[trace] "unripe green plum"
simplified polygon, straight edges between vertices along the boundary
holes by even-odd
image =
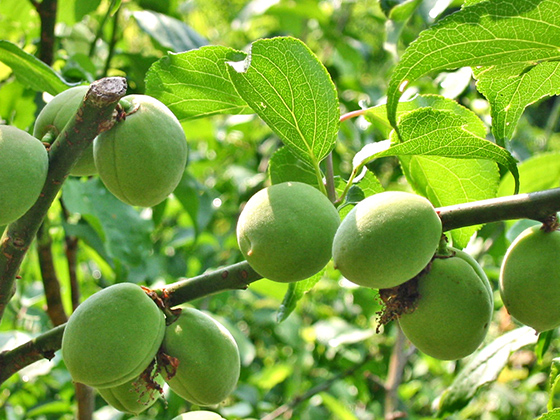
[[[171,420],[225,420],[218,414],[213,412],[201,410],[199,411],[193,411],[181,414]]]
[[[274,281],[283,282],[292,282],[309,278],[323,269],[332,257],[332,241],[340,222],[337,210],[325,195],[312,186],[298,182],[286,182],[273,185],[258,192],[249,199],[240,215],[237,226],[237,237],[240,250],[253,269],[262,276]]]
[[[419,296],[415,310],[401,315],[398,321],[406,337],[421,351],[430,356],[444,360],[453,360],[465,357],[475,351],[483,341],[488,330],[493,311],[493,296],[489,282],[483,270],[471,256],[464,252],[450,247],[451,256],[435,256],[427,272],[417,276]]]
[[[173,113],[162,103],[154,98],[144,95],[130,95],[122,98],[130,107],[125,119],[117,123],[109,130],[100,134],[94,141],[94,160],[101,179],[107,188],[118,198],[127,204],[144,207],[151,207],[161,202],[176,188],[182,177],[187,161],[187,144],[184,132],[180,123]]]
[[[38,115],[34,127],[33,134],[36,138],[41,139],[50,131],[53,135],[52,142],[76,113],[80,106],[90,86],[77,86],[68,89],[57,95],[48,102]],[[97,174],[97,170],[94,163],[93,154],[93,142],[83,153],[70,171],[70,175],[77,176],[88,176]]]
[[[520,322],[533,328],[539,332],[550,330],[560,326],[560,231],[545,232],[538,226],[534,226],[525,230],[512,242],[505,255],[500,274],[500,292],[503,303],[510,315]]]
[[[194,404],[204,406],[217,404],[223,401],[235,389],[240,373],[240,358],[237,344],[229,331],[221,324],[208,315],[193,308],[184,308],[176,321],[167,326],[161,350],[166,354],[179,360],[174,376],[168,378],[164,373],[164,379],[173,391],[186,400]]]
[[[143,374],[138,377],[115,387],[97,389],[98,393],[106,402],[119,411],[136,415],[144,411],[154,404],[161,394],[158,388],[163,380],[159,375],[158,377],[161,381],[152,382],[153,380],[147,380],[145,375]]]
[[[99,389],[118,386],[139,376],[148,366],[154,358],[162,342],[165,331],[165,318],[162,311],[140,286],[130,283],[120,283],[108,287],[96,293],[84,301],[69,318],[62,339],[62,357],[73,380]]]
[[[24,131],[12,126],[0,125],[0,226],[9,224],[19,218],[29,210],[38,198],[46,180],[49,165],[47,152],[44,146],[40,141]]]
[[[334,238],[333,247],[333,258],[336,268],[349,280],[361,286],[383,289],[395,287],[416,276],[429,262],[437,249],[442,233],[441,221],[431,203],[423,197],[407,192],[392,191],[379,193],[366,198],[357,204],[343,220]]]

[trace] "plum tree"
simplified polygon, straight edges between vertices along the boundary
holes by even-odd
[[[162,103],[156,99],[146,95],[130,95],[122,98],[125,105],[126,117],[109,130],[100,134],[93,142],[94,161],[101,179],[107,188],[120,200],[131,205],[146,207],[151,207],[161,202],[175,189],[182,177],[187,161],[188,152],[185,134],[180,123],[173,113]]]
[[[164,366],[168,373],[167,377],[163,372],[164,379],[173,391],[191,403],[206,406],[220,403],[235,389],[240,373],[240,358],[237,343],[228,330],[221,324],[208,315],[194,308],[183,308],[179,318],[166,327],[165,335],[162,346],[162,351],[167,355],[177,359],[178,363],[175,371]]]
[[[90,86],[77,86],[68,89],[57,95],[48,102],[38,115],[34,125],[33,135],[41,140],[50,132],[49,142],[54,141],[59,134],[70,120],[76,113],[84,98]],[[70,171],[70,175],[77,176],[88,176],[97,174],[93,156],[93,144],[91,144],[83,153]]]
[[[66,326],[62,340],[62,356],[67,368],[75,382],[79,382],[97,388],[105,388],[118,386],[139,376],[149,365],[154,358],[162,342],[165,331],[165,318],[163,313],[141,287],[131,283],[119,283],[101,290],[82,303],[70,317]]]
[[[240,215],[237,226],[237,236],[239,248],[251,266],[264,277],[279,282],[291,282],[305,279],[319,272],[331,260],[333,238],[340,222],[337,210],[325,195],[310,185],[298,182],[287,182],[273,185],[258,192],[250,198]]]
[[[12,126],[0,125],[0,226],[8,224],[19,218],[35,203],[45,183],[48,169],[48,156],[45,148],[41,142],[26,132]]]
[[[540,332],[553,329],[560,325],[560,267],[560,232],[556,230],[549,232],[537,225],[527,228],[514,240],[506,252],[500,273],[500,292],[503,303],[510,315],[522,323],[531,327]]]
[[[449,246],[448,255],[436,255],[427,269],[411,281],[417,281],[418,300],[413,311],[401,315],[398,319],[399,324],[407,338],[421,351],[437,359],[450,360],[462,358],[476,350],[485,338],[493,314],[493,297],[487,277],[476,261],[469,254]]]
[[[391,288],[403,283],[418,274],[429,262],[436,250],[442,234],[441,222],[432,205],[426,198],[408,192],[390,191],[376,194],[361,201],[350,211],[338,228],[333,243],[333,258],[336,268],[349,280],[359,285],[374,288]]]

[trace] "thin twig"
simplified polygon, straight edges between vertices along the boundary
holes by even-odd
[[[396,325],[397,332],[395,341],[390,358],[387,378],[385,382],[385,400],[384,411],[386,420],[390,420],[400,418],[405,418],[406,414],[398,410],[399,402],[398,389],[402,381],[404,368],[410,355],[409,353],[405,352],[405,345],[406,339],[401,329]]]
[[[37,234],[37,247],[39,263],[47,305],[47,313],[51,321],[54,326],[64,324],[68,318],[63,305],[61,293],[60,283],[55,269],[52,251],[52,239],[48,231],[48,218],[40,227]]]

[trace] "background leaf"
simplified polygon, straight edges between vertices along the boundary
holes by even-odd
[[[208,44],[208,41],[189,26],[183,22],[172,17],[152,11],[144,10],[132,12],[132,15],[136,20],[140,28],[156,41],[161,46],[174,52],[182,52],[202,47]]]
[[[146,75],[146,93],[165,103],[180,120],[186,120],[218,114],[244,114],[253,112],[239,95],[233,85],[228,74],[226,62],[241,60],[245,57],[245,53],[230,48],[218,46],[209,46],[179,54],[170,53],[153,64]]]
[[[334,148],[339,124],[339,113],[337,95],[333,84],[325,68],[307,46],[297,39],[286,37],[255,41],[252,45],[251,52],[245,62],[230,63],[229,71],[233,82],[239,93],[255,111],[280,138],[298,157],[316,166]]]
[[[407,50],[393,73],[388,90],[388,117],[392,126],[396,127],[396,111],[399,98],[409,84],[429,72],[466,66],[480,66],[520,62],[531,63],[537,60],[554,60],[560,58],[560,4],[554,0],[487,0],[462,9],[445,18],[429,29],[423,32]]]
[[[560,187],[560,152],[550,152],[534,156],[522,162],[518,165],[518,169],[520,180],[520,184],[519,193],[528,193],[553,188]],[[503,196],[510,195],[514,185],[514,180],[512,175],[508,172],[501,180],[497,196]]]
[[[474,395],[477,390],[486,383],[494,381],[506,364],[511,353],[525,346],[536,343],[537,339],[534,329],[527,327],[521,327],[505,334],[499,337],[485,347],[478,351],[472,356],[456,378],[451,386],[445,391],[440,400],[439,405],[439,414],[455,412],[465,406]]]
[[[296,307],[299,300],[318,283],[326,270],[323,269],[318,273],[307,279],[295,282],[289,283],[289,286],[277,314],[277,321],[282,322],[287,319],[289,315],[293,312]]]

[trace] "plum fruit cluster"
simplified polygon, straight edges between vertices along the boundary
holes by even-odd
[[[99,175],[108,190],[125,203],[136,206],[152,207],[164,200],[177,186],[184,172],[187,163],[188,151],[185,134],[180,123],[173,113],[161,102],[147,95],[127,95],[119,103],[115,125],[110,130],[102,132],[84,152],[71,170],[70,175],[79,176]],[[38,116],[34,128],[34,136],[47,142],[52,142],[77,112],[88,90],[88,86],[76,86],[56,95],[42,110]]]
[[[200,405],[211,405],[220,403],[233,391],[239,378],[240,360],[237,344],[227,329],[211,317],[195,309],[189,308],[182,309],[179,315],[167,318],[154,299],[140,286],[130,283],[120,283],[108,287],[93,295],[82,303],[70,317],[64,331],[62,341],[62,358],[73,380],[95,388],[104,400],[118,410],[138,415],[149,407],[161,396],[164,382],[179,395],[192,403]]]
[[[316,274],[332,259],[335,267],[348,280],[360,286],[379,289],[381,295],[394,296],[386,302],[386,320],[397,320],[404,333],[415,346],[427,354],[440,359],[459,359],[472,353],[483,341],[488,330],[493,310],[493,295],[490,284],[484,272],[475,260],[463,251],[446,246],[441,220],[432,204],[425,198],[412,193],[396,191],[383,192],[364,199],[357,204],[340,223],[335,208],[323,194],[311,186],[295,182],[287,182],[270,186],[251,197],[240,215],[237,227],[238,242],[241,252],[257,273],[269,279],[282,282],[298,281]]]

